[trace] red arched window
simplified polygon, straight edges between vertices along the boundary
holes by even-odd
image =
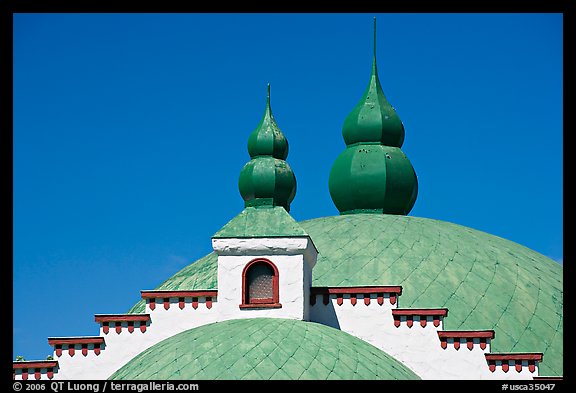
[[[261,258],[250,261],[245,267],[242,274],[242,303],[239,308],[280,308],[279,297],[279,279],[278,270],[274,264],[267,259]]]

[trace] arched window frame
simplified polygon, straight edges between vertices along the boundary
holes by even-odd
[[[275,264],[271,261],[265,258],[257,258],[247,263],[242,272],[242,304],[240,304],[240,308],[281,308],[282,306],[279,302],[279,273]],[[258,264],[267,264],[273,269],[272,290],[272,302],[257,302],[249,303],[248,294],[248,283],[247,276],[250,268]]]

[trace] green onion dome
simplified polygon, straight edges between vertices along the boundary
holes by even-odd
[[[251,160],[242,168],[239,179],[239,187],[240,193],[245,202],[245,207],[274,206],[280,206],[289,211],[291,202],[294,198],[296,191],[296,179],[292,170],[285,160],[288,154],[288,142],[273,117],[270,104],[270,85],[268,85],[268,92],[265,112],[262,119],[256,128],[250,135],[248,141],[248,150]]]
[[[401,149],[405,137],[404,127],[399,117],[384,95],[378,76],[374,43],[374,52],[371,75],[368,86],[360,101],[345,119],[342,132],[347,148],[337,158],[333,165],[329,179],[329,188],[332,199],[341,214],[360,213],[382,213],[406,215],[410,212],[416,200],[418,188],[417,176],[410,162]],[[376,31],[375,19],[374,21],[374,36]]]

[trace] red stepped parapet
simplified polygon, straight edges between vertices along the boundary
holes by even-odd
[[[104,334],[109,334],[111,322],[114,324],[114,328],[117,334],[121,334],[124,323],[129,333],[133,333],[136,327],[143,333],[147,331],[147,324],[150,320],[150,314],[97,314],[95,317],[95,322],[100,323]]]
[[[485,355],[490,371],[494,373],[499,366],[503,372],[507,373],[511,368],[515,369],[519,374],[525,366],[528,368],[529,372],[534,373],[536,370],[537,363],[542,361],[543,357],[543,353],[486,353]]]
[[[191,298],[191,305],[193,309],[197,309],[199,304],[199,298],[205,298],[205,307],[211,310],[214,300],[217,296],[218,290],[181,291],[159,290],[141,290],[141,297],[147,300],[150,310],[155,310],[158,299],[163,305],[164,309],[168,310],[171,305],[170,298],[174,298],[177,300],[179,309],[184,309],[186,303],[185,298]]]
[[[357,303],[359,295],[363,300],[364,305],[369,306],[372,301],[376,301],[379,305],[384,305],[384,299],[387,299],[392,305],[396,304],[398,296],[402,294],[402,286],[364,286],[360,287],[312,287],[310,293],[310,304],[315,306],[317,294],[322,296],[324,306],[329,304],[330,295],[336,295],[336,302],[339,307],[344,303],[344,295],[349,295],[347,298],[354,307]],[[373,294],[375,295],[375,299],[371,299]]]
[[[450,341],[455,349],[459,350],[463,341],[468,349],[472,350],[476,344],[480,349],[485,350],[490,340],[494,338],[495,335],[494,330],[473,330],[471,331],[438,331],[438,335],[440,339],[441,347],[445,350],[448,346],[448,341]]]
[[[59,338],[48,338],[49,345],[53,346],[57,357],[62,356],[65,345],[69,356],[74,356],[76,352],[77,346],[79,346],[83,356],[87,356],[89,350],[92,350],[96,355],[100,355],[102,343],[104,344],[104,337],[61,337]]]
[[[52,379],[54,375],[55,370],[58,366],[58,362],[53,360],[48,360],[44,361],[19,361],[13,362],[13,379],[15,379],[18,369],[21,376],[22,380],[28,380],[31,375],[37,380],[41,379],[41,375],[45,373],[48,379]]]
[[[392,313],[394,320],[394,325],[399,328],[403,321],[410,329],[413,325],[414,321],[419,321],[420,327],[426,327],[428,322],[431,322],[435,327],[439,327],[441,320],[448,315],[448,308],[410,309],[397,309],[392,309]]]

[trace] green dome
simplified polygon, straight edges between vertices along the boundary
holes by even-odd
[[[316,323],[285,319],[256,318],[231,320],[206,325],[177,334],[147,349],[114,373],[109,379],[148,380],[191,379],[195,380],[218,379],[232,380],[239,379],[262,380],[312,380],[334,379],[351,380],[355,379],[384,380],[396,379],[409,380],[419,379],[414,373],[389,355],[368,343],[339,330]]]
[[[326,217],[300,222],[301,226],[310,236],[319,252],[317,263],[313,271],[313,286],[403,285],[403,293],[399,298],[399,307],[449,307],[449,315],[445,321],[445,329],[495,329],[496,337],[492,344],[492,352],[544,352],[544,359],[540,366],[540,375],[563,375],[563,267],[551,259],[519,244],[478,230],[439,220],[397,215],[356,214]],[[217,255],[211,253],[185,268],[156,288],[170,290],[217,289]],[[142,300],[132,308],[131,312],[145,312]]]

